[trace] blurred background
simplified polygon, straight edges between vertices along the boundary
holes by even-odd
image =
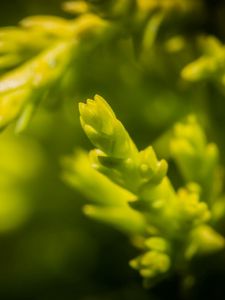
[[[219,144],[223,164],[225,155],[225,116],[224,89],[213,82],[204,81],[195,83],[186,82],[179,77],[181,69],[201,55],[194,41],[198,34],[213,35],[223,42],[225,37],[225,1],[205,1],[201,3],[201,9],[194,13],[172,13],[161,26],[154,47],[144,46],[138,54],[131,49],[130,41],[126,39],[98,45],[82,56],[74,67],[74,83],[68,97],[50,99],[40,105],[27,129],[23,133],[15,135],[13,125],[3,131],[0,136],[0,299],[61,300],[77,299],[82,300],[132,300],[191,299],[224,299],[225,291],[225,253],[202,259],[194,264],[198,280],[195,286],[188,295],[184,295],[179,283],[179,275],[174,275],[150,290],[143,289],[141,279],[128,265],[128,261],[137,254],[125,236],[107,226],[90,220],[82,214],[82,207],[85,199],[64,183],[61,178],[62,171],[61,158],[72,153],[75,148],[92,148],[80,127],[77,103],[98,93],[107,99],[136,142],[140,149],[153,143],[175,123],[191,113],[196,113],[207,131],[209,140]],[[14,26],[23,18],[31,15],[48,14],[71,18],[61,9],[62,0],[18,0],[8,1],[2,0],[0,6],[0,26]],[[225,224],[220,224],[219,230],[225,234]],[[176,179],[171,166],[170,172],[176,185]]]

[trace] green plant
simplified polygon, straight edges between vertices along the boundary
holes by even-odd
[[[169,144],[171,156],[175,161],[186,185],[176,191],[167,175],[167,164],[165,160],[158,160],[154,150],[151,146],[139,151],[120,121],[116,117],[111,108],[104,99],[97,95],[93,99],[88,99],[86,104],[79,103],[81,125],[87,136],[96,148],[87,155],[82,152],[66,161],[67,170],[65,174],[66,179],[94,202],[94,205],[88,205],[84,207],[84,212],[91,217],[106,222],[126,232],[134,244],[141,249],[142,254],[130,262],[131,267],[138,270],[145,280],[145,286],[151,285],[160,278],[172,271],[182,268],[188,273],[188,263],[194,256],[218,251],[224,247],[224,238],[212,228],[219,218],[213,213],[214,207],[220,203],[220,183],[221,179],[218,164],[218,151],[215,144],[207,144],[205,135],[194,116],[190,116],[185,122],[176,124],[173,130]]]
[[[31,298],[28,290],[44,290],[50,283],[54,283],[50,293],[44,292],[46,299],[60,299],[60,287],[64,286],[62,300],[75,285],[75,296],[79,299],[109,299],[132,298],[135,289],[139,299],[175,297],[177,290],[170,294],[144,289],[137,285],[135,274],[129,267],[125,270],[110,257],[111,269],[100,254],[110,241],[116,246],[111,252],[117,257],[126,260],[120,253],[120,247],[126,248],[130,259],[134,253],[130,266],[138,271],[143,278],[146,288],[159,282],[159,287],[180,279],[184,287],[192,287],[198,294],[192,299],[211,298],[208,288],[223,289],[222,281],[225,277],[224,246],[224,224],[225,206],[223,169],[225,153],[224,132],[225,121],[224,106],[225,63],[224,36],[225,5],[222,0],[212,5],[209,0],[78,0],[64,3],[61,16],[40,15],[27,17],[16,26],[0,27],[0,165],[0,229],[3,248],[0,246],[0,262],[4,275],[0,280],[0,299],[13,292],[13,299],[18,296],[22,285],[22,298]],[[79,105],[81,126],[95,148],[88,153],[83,150],[86,146],[79,124],[77,102],[97,92],[107,98],[135,139],[135,144],[107,102],[99,95]],[[84,213],[92,218],[111,225],[107,227],[96,225],[81,215],[83,195],[88,201],[84,207]],[[113,279],[106,277],[107,284],[91,275],[94,269],[97,274],[108,272]],[[29,7],[41,5],[41,1],[16,0],[14,5],[20,2]],[[118,242],[118,236],[126,243],[123,234],[127,235],[129,240],[126,245]],[[124,292],[111,291],[120,287],[120,281],[124,283]],[[52,8],[53,0],[43,4]],[[74,155],[67,155],[75,145]],[[69,189],[65,182],[69,183],[75,189]],[[110,226],[122,232],[110,231]],[[59,175],[63,167],[63,181]],[[59,162],[64,155],[62,167]],[[106,295],[97,291],[106,290]],[[96,233],[96,240],[91,237]],[[34,295],[40,298],[44,295]]]
[[[83,72],[79,65],[81,61],[91,54],[97,47],[101,46],[110,48],[114,43],[130,40],[132,45],[128,47],[128,52],[135,51],[138,58],[143,67],[148,69],[149,64],[146,60],[150,53],[153,58],[158,55],[153,48],[161,23],[172,17],[177,11],[183,16],[199,9],[199,5],[196,5],[196,1],[176,0],[158,2],[141,0],[125,0],[121,1],[79,1],[65,3],[64,9],[76,16],[69,20],[58,17],[48,16],[37,16],[29,17],[21,21],[18,27],[11,27],[1,28],[0,33],[1,42],[0,49],[0,72],[4,75],[1,77],[0,90],[0,128],[4,128],[16,120],[16,129],[19,133],[25,129],[33,114],[39,102],[54,98],[69,98],[77,91],[72,88],[78,79],[77,90],[80,83],[76,72]],[[186,42],[182,40],[169,48],[173,52],[181,43],[181,49]],[[162,73],[160,63],[156,69],[156,73]],[[133,61],[127,62],[133,64]]]

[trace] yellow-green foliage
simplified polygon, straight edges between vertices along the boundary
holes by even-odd
[[[176,190],[167,176],[167,163],[163,160],[159,161],[152,147],[139,151],[129,135],[108,104],[102,97],[96,95],[93,100],[89,99],[84,103],[79,103],[81,124],[87,136],[97,149],[91,151],[89,156],[79,155],[71,158],[67,164],[66,179],[96,204],[92,206],[86,206],[84,210],[86,214],[99,220],[110,223],[121,230],[127,229],[129,235],[133,240],[137,234],[141,235],[143,240],[143,254],[137,258],[131,261],[130,265],[139,271],[145,279],[145,284],[149,284],[171,270],[178,268],[182,260],[189,260],[195,255],[217,251],[224,247],[224,238],[211,227],[207,225],[210,220],[212,205],[216,203],[218,194],[213,193],[208,185],[209,181],[213,190],[213,181],[217,180],[214,170],[218,167],[218,152],[215,147],[207,143],[203,132],[193,115],[186,123],[176,124],[171,141],[171,153],[176,162],[186,182],[186,186]],[[210,195],[210,204],[204,194],[205,188]],[[138,233],[137,228],[141,229]]]
[[[23,285],[21,298],[29,298],[29,291],[53,286],[54,292],[34,295],[38,298],[59,299],[67,297],[67,285],[73,290],[71,299],[118,299],[122,298],[135,299],[161,298],[141,289],[127,274],[129,267],[124,271],[115,258],[123,259],[117,233],[110,235],[107,227],[93,227],[94,223],[81,215],[80,200],[83,196],[88,200],[83,209],[86,215],[96,220],[106,223],[127,235],[134,249],[126,245],[131,267],[139,272],[143,278],[146,286],[150,286],[168,276],[181,280],[184,286],[191,286],[199,276],[203,282],[205,294],[199,298],[204,298],[213,284],[211,278],[219,269],[223,281],[225,272],[224,256],[216,253],[224,248],[224,227],[225,205],[223,167],[225,152],[224,132],[225,118],[224,108],[225,60],[224,35],[225,5],[223,1],[193,0],[80,0],[63,3],[64,12],[59,17],[48,15],[28,15],[40,6],[53,11],[55,1],[24,1],[5,1],[1,5],[1,23],[5,22],[5,6],[14,5],[9,14],[15,14],[15,24],[18,4],[26,3],[22,13],[29,16],[19,22],[18,26],[8,26],[0,28],[0,229],[1,236],[0,259],[3,274],[0,280],[0,299],[17,298]],[[124,291],[99,295],[98,276],[89,276],[95,272],[109,272],[115,282],[126,282],[128,292]],[[113,107],[123,120],[122,124],[108,103],[99,95],[77,105],[78,101],[87,98],[97,92],[110,100]],[[78,113],[83,130],[95,148],[88,153],[80,149],[86,142],[80,127]],[[109,257],[103,254],[109,242],[114,244]],[[59,174],[59,160],[63,156],[63,181]],[[66,296],[57,293],[64,284]],[[75,145],[74,155],[65,158]],[[176,297],[165,293],[162,299]],[[64,181],[70,184],[78,193],[67,186]],[[13,297],[5,297],[5,293],[13,293]],[[113,280],[112,289],[119,288]],[[135,144],[125,126],[135,138]],[[139,297],[132,294],[135,288]],[[210,259],[204,254],[213,254]],[[204,261],[204,268],[198,266]],[[82,291],[85,286],[85,297]]]

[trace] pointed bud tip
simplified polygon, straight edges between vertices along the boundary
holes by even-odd
[[[113,111],[111,107],[108,103],[104,98],[97,94],[94,97],[94,99],[99,106],[104,108],[105,109],[114,117],[116,117],[114,112]]]

